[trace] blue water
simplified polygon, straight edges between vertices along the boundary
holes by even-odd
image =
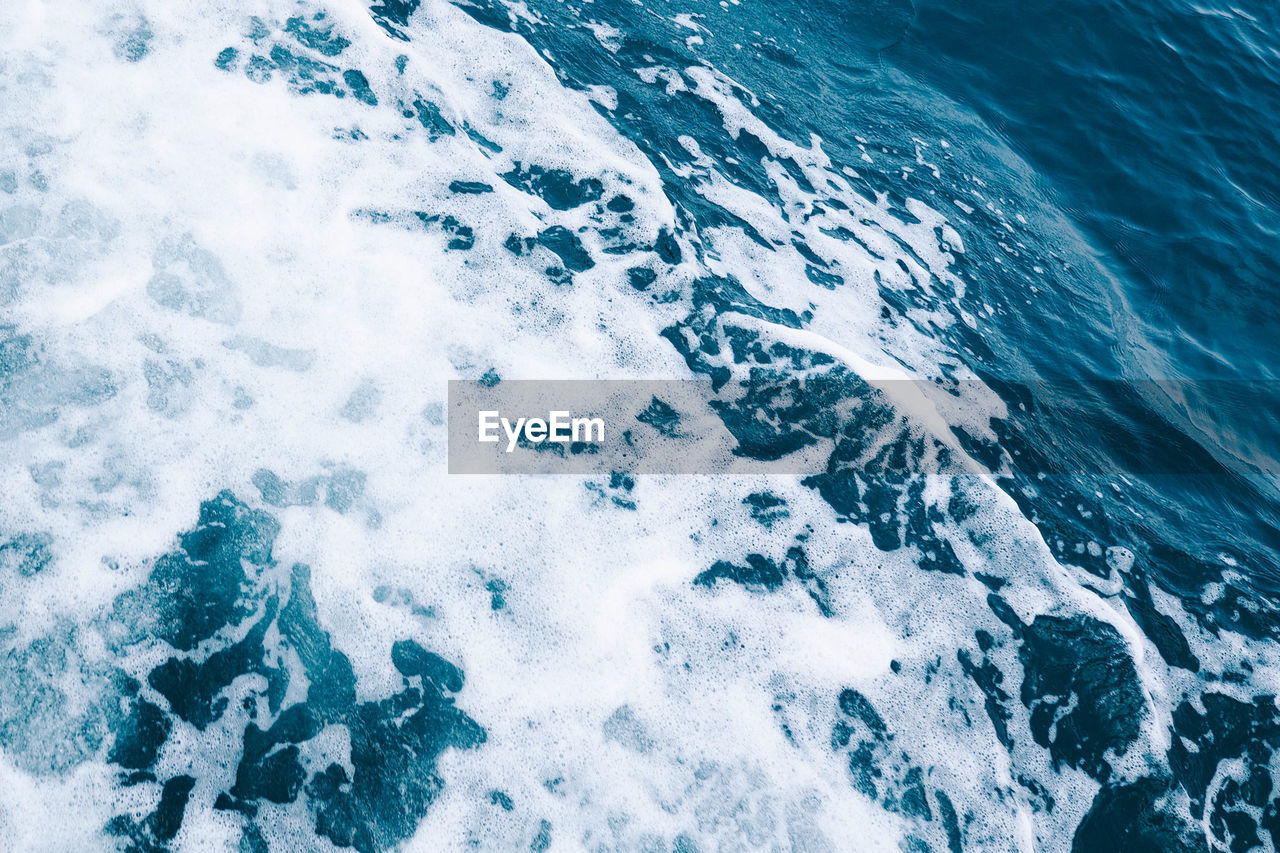
[[[970,108],[1034,169],[1045,196],[1079,228],[1098,267],[1096,296],[1032,305],[1032,318],[1002,325],[1002,343],[988,367],[1001,372],[1012,349],[1038,374],[1174,380],[1187,399],[1182,406],[1148,393],[1150,410],[1244,479],[1176,490],[1171,514],[1157,534],[1202,559],[1221,548],[1244,548],[1256,569],[1252,580],[1270,595],[1276,591],[1276,513],[1276,310],[1272,267],[1280,219],[1280,186],[1273,166],[1280,148],[1275,130],[1280,101],[1280,37],[1274,8],[1263,4],[1027,4],[1015,9],[961,7],[923,4],[903,41],[885,53],[888,60]],[[1109,418],[1120,406],[1111,398],[1089,416],[1088,430],[1106,430],[1110,421],[1133,433],[1126,421]],[[1037,321],[1071,328],[1069,336],[1046,333]]]
[[[1280,592],[1277,443],[1276,308],[1269,276],[1279,223],[1277,211],[1278,32],[1271,9],[1041,5],[872,3],[860,6],[770,4],[763,10],[699,6],[706,43],[689,50],[678,43],[687,31],[630,4],[597,3],[587,10],[626,33],[623,49],[609,57],[574,23],[586,7],[554,5],[538,11],[560,25],[532,29],[570,75],[627,85],[620,71],[643,55],[709,63],[765,97],[761,115],[781,135],[801,143],[814,133],[842,163],[859,164],[855,134],[884,157],[870,169],[858,164],[867,193],[957,193],[916,165],[904,142],[917,132],[964,140],[953,168],[982,182],[987,198],[1043,217],[1036,240],[1011,246],[999,220],[977,205],[961,235],[977,247],[960,261],[971,304],[995,307],[981,334],[955,335],[971,369],[1010,382],[1124,380],[1044,391],[1071,415],[1033,440],[1074,461],[1060,467],[1144,474],[1166,470],[1158,458],[1187,441],[1216,461],[1211,479],[1153,484],[1154,498],[1133,497],[1157,526],[1139,534],[1162,540],[1195,561],[1213,561],[1223,550],[1248,556],[1259,592]],[[705,131],[691,105],[672,98],[653,103],[631,83],[637,99],[613,115],[642,147],[680,162],[675,133]],[[1157,559],[1150,570],[1170,584],[1198,585],[1214,569]],[[1117,459],[1116,444],[1158,447],[1142,459]],[[713,152],[752,163],[748,147]],[[765,179],[738,169],[742,183],[757,188]],[[1120,437],[1100,447],[1095,441],[1107,433]],[[680,180],[670,180],[668,190],[680,198]]]
[[[8,149],[0,171],[0,446],[6,459],[0,525],[0,758],[0,848],[141,850],[434,849],[1273,851],[1280,848],[1280,705],[1280,311],[1272,270],[1280,245],[1280,10],[1263,4],[593,0],[389,0],[284,9],[229,3],[199,21],[123,9],[66,31],[12,11],[12,62],[0,66]],[[458,484],[441,473],[444,379],[708,378],[720,394],[745,372],[760,394],[716,407],[740,454],[769,460],[823,440],[832,448],[819,474],[747,483],[628,475]],[[942,428],[863,381],[866,364],[897,366],[940,405]],[[46,838],[40,808],[75,812]]]
[[[570,74],[619,82],[617,67],[643,54],[711,64],[765,97],[762,115],[780,134],[801,143],[813,132],[843,163],[858,163],[853,130],[888,161],[862,171],[867,192],[956,192],[917,167],[903,140],[926,131],[965,141],[957,170],[982,180],[989,197],[1047,218],[1036,243],[998,248],[1007,235],[979,205],[962,234],[982,247],[962,259],[971,301],[996,306],[989,328],[963,341],[971,368],[1014,381],[1130,379],[1153,413],[1249,480],[1248,494],[1273,505],[1280,487],[1276,462],[1276,307],[1270,283],[1278,229],[1275,120],[1280,114],[1280,33],[1271,8],[1040,4],[901,4],[850,6],[774,3],[744,12],[704,3],[706,43],[688,51],[676,42],[687,32],[630,4],[591,4],[590,14],[615,23],[628,37],[616,58],[590,46],[586,34],[571,27],[580,7],[555,5],[538,11],[562,25],[535,29]],[[699,130],[698,116],[684,113],[678,99],[648,105],[638,92],[634,116],[619,119],[641,146],[680,160],[673,134]],[[1275,515],[1245,499],[1263,517],[1237,535],[1260,540],[1260,581],[1274,582]],[[1144,433],[1158,426],[1126,424],[1109,398],[1089,412],[1089,429]],[[1171,405],[1141,385],[1150,379],[1170,381],[1191,398],[1185,408]],[[743,183],[756,187],[761,178],[743,173]],[[1039,278],[1038,290],[1029,298],[1026,284]]]

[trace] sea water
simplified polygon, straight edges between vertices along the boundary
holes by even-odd
[[[4,850],[933,850],[1245,850],[1277,847],[1277,486],[1271,265],[1276,237],[1276,19],[1270,8],[1060,4],[463,1],[14,3],[0,5],[0,841]],[[791,430],[822,437],[832,448],[817,474],[450,476],[447,382],[457,380],[801,381],[799,396],[718,409],[748,456],[780,452]]]

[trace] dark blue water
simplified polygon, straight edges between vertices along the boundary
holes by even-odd
[[[1109,494],[1096,516],[1112,517],[1137,550],[1148,550],[1150,573],[1194,599],[1201,584],[1216,578],[1222,553],[1247,567],[1251,591],[1269,598],[1279,592],[1280,388],[1275,387],[1277,309],[1268,268],[1276,250],[1280,95],[1280,40],[1273,10],[1151,5],[926,3],[697,5],[700,44],[685,44],[691,31],[670,21],[680,4],[534,4],[547,26],[514,25],[550,56],[570,84],[606,81],[620,91],[621,104],[609,117],[658,163],[690,160],[675,138],[690,133],[735,182],[768,195],[771,181],[756,168],[761,154],[748,135],[730,140],[704,102],[682,94],[656,99],[631,71],[651,64],[710,65],[761,98],[760,116],[779,134],[804,145],[816,133],[834,161],[856,167],[867,196],[966,198],[973,212],[955,222],[970,250],[959,260],[969,306],[992,306],[980,334],[959,324],[943,333],[979,374],[1008,382],[1008,400],[1037,400],[1034,417],[1013,416],[1009,439],[1045,451],[1080,482],[1062,486],[1088,498],[1118,474],[1131,475],[1122,495]],[[666,189],[702,228],[726,219],[671,174]],[[939,178],[917,163],[913,140],[940,136],[956,144],[929,152],[946,170]],[[1047,533],[1088,537],[1095,525],[1041,510]],[[617,53],[605,52],[581,23],[584,19],[607,21],[623,33]],[[507,14],[463,4],[479,18],[507,28]],[[1024,234],[1009,233],[1016,213],[1030,223]],[[873,166],[859,158],[864,148],[877,154]]]
[[[1260,3],[1068,3],[980,4],[923,2],[900,42],[884,53],[885,59],[968,106],[1037,171],[1047,196],[1081,228],[1132,314],[1107,343],[1123,367],[1174,377],[1276,379],[1275,327],[1280,318],[1273,291],[1276,242],[1280,232],[1280,181],[1273,167],[1280,150],[1280,48],[1275,5]]]
[[[1096,263],[1097,298],[1036,300],[1030,311],[1037,319],[1002,314],[1002,342],[1041,375],[1120,376],[1132,379],[1151,411],[1165,422],[1137,430],[1114,414],[1125,406],[1109,395],[1089,413],[1091,430],[1117,423],[1130,433],[1183,434],[1235,473],[1200,482],[1160,484],[1179,511],[1164,513],[1159,535],[1204,560],[1216,550],[1246,550],[1258,585],[1274,595],[1277,579],[1277,411],[1277,308],[1274,265],[1280,232],[1280,181],[1274,167],[1280,150],[1280,31],[1275,7],[1267,4],[1034,3],[1010,5],[922,3],[900,41],[884,53],[885,59],[968,106],[1035,170],[1046,198],[1079,228]],[[1144,377],[1177,380],[1172,395],[1141,384]],[[1036,327],[1040,317],[1058,324],[1060,335]]]

